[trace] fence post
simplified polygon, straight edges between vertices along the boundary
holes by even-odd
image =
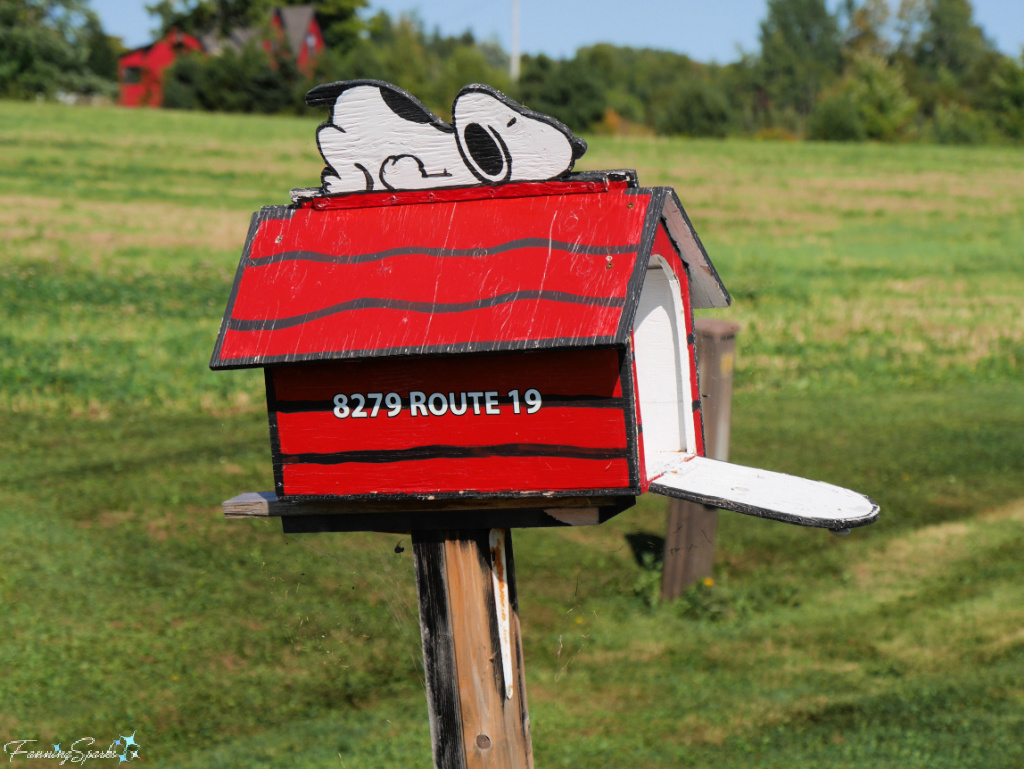
[[[731,417],[732,388],[735,353],[735,337],[740,324],[719,319],[701,318],[695,321],[696,353],[704,426],[706,456],[723,461],[728,460]],[[711,575],[718,519],[716,508],[681,500],[671,499],[668,510],[663,565],[662,600],[675,599],[685,588]]]

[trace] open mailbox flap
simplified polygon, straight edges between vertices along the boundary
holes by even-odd
[[[689,454],[680,454],[679,462],[652,482],[650,491],[661,495],[688,500],[715,507],[799,525],[840,530],[870,524],[877,519],[880,507],[869,498],[856,492],[829,484],[780,473],[746,467]]]

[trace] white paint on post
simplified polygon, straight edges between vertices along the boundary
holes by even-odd
[[[662,258],[654,254],[646,274],[634,322],[634,341],[639,405],[642,425],[646,475],[651,479],[665,472],[677,461],[680,452],[693,452],[697,449],[691,401],[686,394],[690,381],[689,356],[685,343],[685,327],[678,280]]]
[[[877,519],[879,512],[878,505],[862,494],[830,484],[781,473],[747,467],[691,455],[682,455],[673,468],[651,482],[650,491],[666,496],[685,499],[720,508],[794,524],[838,530],[869,524]]]
[[[491,555],[491,570],[502,662],[502,668],[506,699],[513,699],[512,659],[512,651],[511,610],[507,576],[507,566],[505,550],[506,529],[491,529],[489,535],[489,543]]]

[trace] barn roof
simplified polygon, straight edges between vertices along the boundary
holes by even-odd
[[[315,9],[313,5],[303,5],[301,6],[287,6],[275,9],[281,21],[282,27],[291,50],[294,55],[298,56],[315,15]]]
[[[267,207],[254,215],[211,363],[213,369],[249,367],[286,362],[405,355],[628,345],[637,303],[658,228],[666,230],[677,254],[688,267],[693,307],[725,307],[730,299],[674,191],[669,188],[637,188],[626,182],[580,175],[575,180],[403,193],[375,193],[311,199],[294,206]]]
[[[279,19],[282,31],[293,55],[298,56],[315,15],[315,7],[311,5],[277,7],[271,10],[271,19],[275,16]],[[204,51],[210,54],[218,55],[229,49],[240,52],[250,40],[258,38],[266,32],[259,26],[233,28],[225,38],[217,32],[210,32],[201,36],[200,41]]]

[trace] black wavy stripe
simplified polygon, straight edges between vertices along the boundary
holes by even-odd
[[[246,260],[246,266],[262,266],[273,263],[296,260],[340,264],[357,264],[378,261],[394,256],[417,255],[440,257],[479,257],[493,255],[525,248],[543,248],[576,254],[603,256],[637,252],[640,244],[630,244],[615,246],[590,245],[559,241],[536,237],[518,239],[488,247],[462,248],[439,248],[412,246],[387,249],[381,251],[362,254],[345,254],[335,255],[303,250],[291,251]]]
[[[431,445],[402,449],[321,453],[281,454],[282,464],[311,464],[332,465],[350,463],[386,464],[429,459],[451,459],[509,457],[546,457],[605,460],[626,458],[626,447],[616,448],[593,448],[563,445],[537,444],[506,444],[487,446],[465,446]]]
[[[227,321],[227,328],[236,331],[254,331],[277,330],[296,326],[346,311],[369,309],[391,309],[430,314],[458,313],[497,306],[522,300],[534,299],[602,307],[624,307],[624,297],[583,296],[559,291],[523,290],[466,302],[448,303],[418,302],[389,298],[361,298],[339,303],[322,309],[290,317],[255,320],[231,318]]]

